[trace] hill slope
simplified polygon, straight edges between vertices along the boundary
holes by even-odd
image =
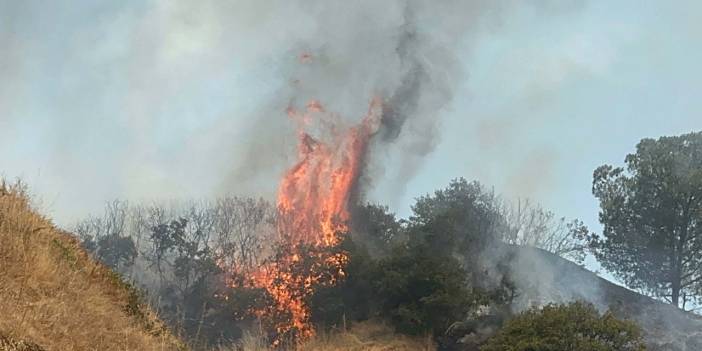
[[[50,221],[33,212],[21,189],[0,184],[0,350],[175,350],[184,348],[181,342],[171,334],[149,309],[140,303],[138,293],[109,269],[91,259],[80,247],[73,237],[55,228]]]
[[[515,253],[512,264],[515,279],[523,279],[516,283],[525,290],[517,303],[524,305],[581,300],[589,301],[602,309],[610,309],[619,317],[634,320],[642,327],[649,349],[655,351],[702,351],[702,317],[696,314],[684,312],[672,306],[642,295],[612,283],[581,267],[554,254],[536,248],[514,248]]]

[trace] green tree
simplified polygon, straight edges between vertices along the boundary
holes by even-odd
[[[401,222],[396,219],[395,214],[390,212],[387,206],[370,204],[356,206],[353,210],[353,214],[351,223],[352,233],[353,237],[366,246],[370,253],[377,255],[382,254],[386,254],[393,244],[397,243],[403,240],[403,228]]]
[[[99,238],[96,248],[98,259],[107,265],[119,271],[123,271],[125,267],[132,266],[138,253],[135,244],[131,237],[123,237],[117,234],[111,234]]]
[[[374,293],[373,284],[375,280],[374,274],[377,262],[369,254],[364,246],[357,244],[347,235],[340,245],[329,250],[340,250],[346,253],[349,262],[344,268],[344,277],[335,284],[317,284],[313,287],[314,291],[308,298],[307,303],[311,311],[311,321],[316,325],[329,328],[342,326],[344,322],[349,322],[365,320],[371,317],[373,313],[377,312],[377,297]]]
[[[468,183],[463,177],[451,181],[448,187],[434,192],[434,194],[420,197],[412,208],[413,214],[409,217],[408,229],[410,233],[410,240],[423,240],[439,252],[451,252],[469,259],[474,257],[486,247],[498,241],[500,237],[497,233],[504,219],[500,211],[496,195],[492,191],[488,191],[478,182]]]
[[[466,273],[455,259],[447,255],[438,255],[432,252],[424,245],[412,245],[408,247],[398,247],[387,257],[378,262],[374,279],[375,293],[379,301],[381,314],[390,320],[398,331],[407,334],[419,334],[432,332],[436,335],[443,333],[454,322],[464,319],[469,309],[474,305],[475,299],[467,284]]]
[[[702,133],[693,133],[685,135],[642,140],[637,146],[636,153],[625,156],[626,169],[604,165],[594,171],[593,193],[600,201],[600,221],[604,226],[603,237],[593,237],[592,242],[595,254],[604,267],[613,272],[629,286],[667,301],[684,309],[687,302],[698,300],[702,291]]]
[[[497,334],[490,338],[480,350],[487,351],[640,351],[645,349],[640,329],[632,322],[618,319],[609,312],[600,315],[596,309],[591,305],[579,302],[566,305],[548,305],[540,309],[530,309],[509,320]]]

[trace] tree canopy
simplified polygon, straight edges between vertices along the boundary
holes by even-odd
[[[702,133],[691,133],[685,135],[642,140],[636,147],[636,152],[625,157],[626,168],[605,165],[594,170],[593,193],[600,201],[600,221],[604,225],[603,236],[592,239],[596,256],[605,268],[613,272],[629,286],[657,297],[662,298],[674,305],[685,308],[686,303],[699,299],[702,287]]]

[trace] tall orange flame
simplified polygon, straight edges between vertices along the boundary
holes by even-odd
[[[290,269],[303,259],[302,255],[310,255],[310,251],[302,252],[302,247],[329,248],[340,243],[348,229],[347,225],[350,215],[349,207],[352,193],[360,174],[369,140],[379,127],[382,110],[380,99],[376,98],[371,101],[368,112],[358,125],[343,129],[337,116],[326,112],[319,101],[311,101],[302,113],[290,108],[288,112],[289,116],[298,123],[299,142],[298,151],[298,162],[286,172],[279,186],[277,198],[279,245],[284,248],[281,255],[265,264],[252,274],[250,282],[252,287],[265,289],[276,304],[257,313],[262,317],[273,314],[287,314],[290,318],[275,325],[278,335],[294,332],[299,341],[314,335],[314,330],[309,321],[310,312],[303,299],[311,294],[314,284],[333,284],[344,276],[344,268],[349,258],[343,252],[329,253],[319,250],[312,259],[316,260],[312,268],[301,272]],[[326,135],[315,139],[305,128],[327,126]],[[333,276],[329,276],[316,268],[321,266],[332,267]]]

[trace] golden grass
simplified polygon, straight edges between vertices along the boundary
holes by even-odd
[[[183,343],[173,336],[151,310],[140,302],[138,292],[108,268],[90,258],[74,237],[55,228],[51,222],[33,211],[21,186],[8,186],[0,181],[0,351],[103,350],[181,350],[186,348]],[[353,325],[350,330],[321,333],[296,349],[303,351],[433,351],[437,349],[430,338],[411,338],[393,333],[391,328],[379,322],[366,322]],[[252,334],[246,334],[235,349],[243,351],[269,351],[267,340]]]
[[[436,350],[436,346],[430,337],[416,338],[395,334],[389,326],[378,322],[369,321],[355,324],[347,331],[337,331],[319,334],[312,339],[297,347],[297,351],[432,351]],[[241,351],[269,351],[266,341],[251,334],[246,334],[242,340],[240,346]]]
[[[55,228],[52,223],[32,210],[21,186],[8,186],[3,182],[0,186],[0,338],[7,341],[0,349],[13,350],[10,340],[20,340],[24,343],[35,344],[45,350],[165,350],[184,349],[183,344],[169,332],[150,309],[140,303],[137,292],[112,271],[91,259],[72,236]]]

